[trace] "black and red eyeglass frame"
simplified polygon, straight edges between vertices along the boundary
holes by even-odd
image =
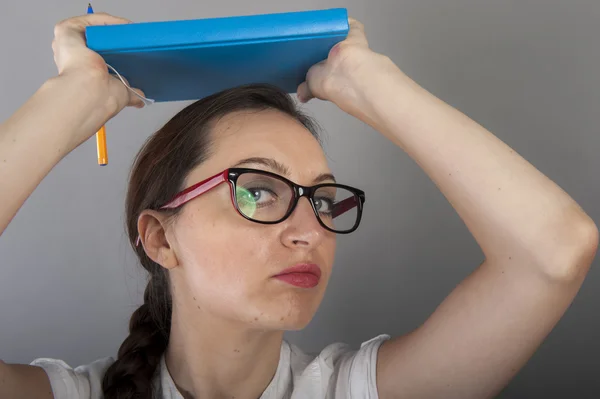
[[[336,183],[323,183],[312,186],[304,186],[297,184],[286,178],[277,174],[267,171],[249,168],[229,168],[217,174],[193,185],[176,194],[169,202],[159,208],[160,210],[177,208],[218,186],[223,183],[229,183],[232,204],[239,215],[250,221],[261,224],[275,224],[280,223],[289,217],[293,212],[300,198],[305,197],[307,198],[320,225],[327,230],[339,234],[349,234],[357,229],[361,221],[363,208],[366,199],[364,191],[350,186]],[[248,217],[239,208],[236,199],[236,187],[239,176],[245,173],[261,174],[277,179],[287,184],[292,190],[294,195],[286,212],[280,219],[273,221],[261,221]],[[331,228],[322,222],[313,198],[317,190],[326,187],[342,188],[352,193],[353,195],[333,205],[332,217],[334,218],[356,207],[357,211],[356,221],[353,227],[347,230],[339,231]],[[136,245],[140,242],[139,236]]]

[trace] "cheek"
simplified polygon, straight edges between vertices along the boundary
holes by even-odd
[[[262,236],[260,228],[240,217],[231,206],[224,201],[226,206],[214,205],[209,209],[208,205],[200,209],[191,208],[182,214],[177,226],[176,251],[182,269],[190,286],[189,288],[203,296],[203,293],[216,293],[223,299],[250,295],[255,282],[267,279],[268,271],[266,267],[269,257],[268,244],[274,240]]]
[[[332,233],[327,233],[324,238],[320,246],[319,251],[319,255],[320,259],[323,264],[322,267],[328,271],[328,275],[331,274],[331,270],[333,267],[335,259],[336,246],[337,244],[336,235]]]

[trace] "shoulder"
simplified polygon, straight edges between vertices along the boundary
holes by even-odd
[[[49,379],[55,399],[61,399],[65,398],[74,399],[100,399],[102,396],[102,381],[106,371],[115,360],[111,357],[107,357],[98,359],[91,363],[73,368],[61,359],[41,358],[35,360],[29,365],[40,367],[45,371]]]
[[[360,344],[359,349],[343,343],[334,343],[324,348],[320,353],[311,355],[307,354],[294,345],[289,344],[290,356],[290,367],[293,377],[295,394],[298,390],[311,392],[312,396],[305,397],[339,398],[377,398],[376,371],[378,351],[381,344],[390,338],[388,335],[380,335]]]

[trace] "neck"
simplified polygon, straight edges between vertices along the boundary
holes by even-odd
[[[170,374],[182,395],[187,398],[219,398],[254,399],[259,398],[275,375],[279,361],[283,331],[252,330],[245,325],[222,319],[203,313],[199,316],[196,311],[193,316],[183,314],[173,309],[171,331],[165,360]]]

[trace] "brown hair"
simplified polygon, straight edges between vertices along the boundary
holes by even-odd
[[[290,96],[285,92],[271,85],[257,84],[242,86],[220,92],[202,99],[186,107],[146,141],[136,158],[131,171],[126,201],[126,225],[130,242],[142,265],[150,275],[144,294],[144,302],[133,314],[130,320],[129,334],[119,349],[117,359],[105,373],[102,385],[104,397],[108,399],[149,399],[153,397],[153,385],[152,380],[169,340],[172,308],[168,275],[166,270],[147,256],[142,246],[135,245],[138,236],[137,221],[141,212],[146,209],[157,209],[182,189],[187,174],[210,156],[213,139],[210,134],[215,121],[232,112],[250,110],[260,111],[270,109],[285,113],[301,123],[318,139],[318,131],[316,123],[298,109]],[[179,211],[170,211],[173,216]]]

